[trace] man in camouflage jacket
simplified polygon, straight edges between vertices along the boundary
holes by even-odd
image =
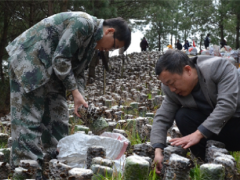
[[[121,18],[116,18],[104,20],[91,16],[83,12],[63,12],[44,19],[29,29],[24,32],[8,45],[6,48],[9,54],[9,66],[11,97],[11,121],[12,125],[11,130],[13,142],[12,145],[12,162],[16,167],[22,159],[29,159],[38,160],[40,167],[43,159],[43,152],[52,152],[56,151],[56,146],[59,140],[68,134],[68,109],[65,94],[66,90],[72,92],[74,98],[75,114],[79,116],[77,110],[80,105],[88,106],[83,97],[85,83],[84,76],[84,70],[91,61],[95,49],[107,51],[123,47],[127,49],[131,41],[131,31],[125,21]]]

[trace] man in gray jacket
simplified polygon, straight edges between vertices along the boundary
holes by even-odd
[[[156,74],[163,84],[162,89],[166,97],[161,106],[157,111],[153,124],[151,134],[151,141],[152,145],[155,149],[155,163],[157,163],[157,173],[161,172],[163,158],[162,151],[166,143],[167,130],[172,126],[174,119],[183,137],[177,138],[171,140],[172,145],[181,146],[184,148],[190,148],[192,153],[197,157],[204,160],[205,156],[205,150],[206,140],[211,139],[220,141],[224,143],[229,151],[239,151],[240,149],[240,135],[240,75],[234,65],[227,61],[219,57],[207,56],[201,56],[189,59],[187,55],[180,51],[169,50],[159,59],[156,65]]]

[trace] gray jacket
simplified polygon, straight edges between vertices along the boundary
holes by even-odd
[[[194,59],[198,75],[198,78],[201,89],[205,97],[208,102],[214,109],[212,113],[209,116],[202,124],[208,130],[215,134],[219,134],[222,129],[229,119],[233,117],[240,117],[240,74],[234,66],[230,62],[219,57],[201,55]],[[182,107],[193,109],[197,109],[197,105],[194,99],[191,94],[187,96],[183,97],[171,92],[168,86],[162,85],[162,89],[166,97],[163,102],[161,106],[157,111],[154,120],[151,133],[151,142],[153,146],[160,143],[165,145],[166,143],[167,130],[172,126],[176,112]]]

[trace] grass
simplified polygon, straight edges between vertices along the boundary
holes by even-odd
[[[104,176],[100,174],[94,175],[96,176],[92,179],[97,180],[122,180],[124,179],[123,174],[119,172],[116,172],[111,175],[108,175],[106,172],[106,176],[105,174]],[[148,176],[148,180],[161,180],[160,175],[159,177],[156,173],[156,168],[154,167],[150,172]]]
[[[92,179],[97,180],[122,180],[123,178],[122,174],[120,172],[116,172],[111,175],[107,174],[107,171],[106,174],[104,176],[100,174],[95,174]]]
[[[200,177],[200,167],[195,161],[195,167],[190,170],[190,176],[191,180],[198,180],[202,179]],[[237,172],[240,173],[240,151],[233,151],[235,152],[230,152],[230,153],[234,158],[236,162]]]
[[[195,162],[195,167],[190,170],[190,179],[193,180],[200,180],[200,165]],[[100,176],[102,177],[97,180],[123,180],[123,175],[121,173],[117,173],[117,174],[110,176]],[[161,180],[161,178],[156,174],[156,170],[155,167],[150,171],[149,175],[148,180]],[[235,159],[237,163],[237,168],[239,173],[240,163],[240,152],[230,152],[230,153]],[[133,143],[139,141],[139,136],[136,136],[134,140],[133,138]],[[189,153],[188,155],[190,155]]]
[[[131,134],[131,131],[127,131],[126,129],[126,132],[128,136],[129,141],[130,141],[132,146],[137,144],[141,144],[142,142],[142,141],[138,133],[139,132],[134,132],[134,131],[133,129]]]
[[[161,180],[160,175],[159,177],[156,173],[156,166],[154,166],[154,168],[150,171],[148,180]]]
[[[195,167],[190,170],[190,174],[191,180],[200,180],[200,166],[197,164],[196,163]]]
[[[0,121],[0,133],[9,134],[11,132],[8,132],[7,128],[8,127],[4,126],[3,125]],[[1,129],[2,127],[2,131]]]
[[[236,162],[237,172],[240,173],[240,151],[233,151],[235,152],[230,152],[230,153],[234,158]]]
[[[153,118],[149,118],[149,124],[152,125],[153,123]]]
[[[149,93],[148,95],[147,93],[148,99],[152,99],[152,94]]]
[[[0,149],[7,148],[7,143],[0,143]]]
[[[155,105],[154,108],[154,110],[156,110],[161,106],[159,105]]]

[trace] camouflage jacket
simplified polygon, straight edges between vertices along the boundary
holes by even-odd
[[[45,84],[50,78],[53,72],[55,73],[57,77],[61,80],[67,90],[71,91],[78,88],[82,94],[85,85],[84,74],[84,70],[91,60],[93,56],[97,41],[101,39],[103,35],[103,20],[98,19],[83,12],[65,12],[63,13],[59,13],[44,19],[29,29],[24,32],[8,45],[6,49],[9,55],[9,65],[13,70],[19,82],[27,93]]]

